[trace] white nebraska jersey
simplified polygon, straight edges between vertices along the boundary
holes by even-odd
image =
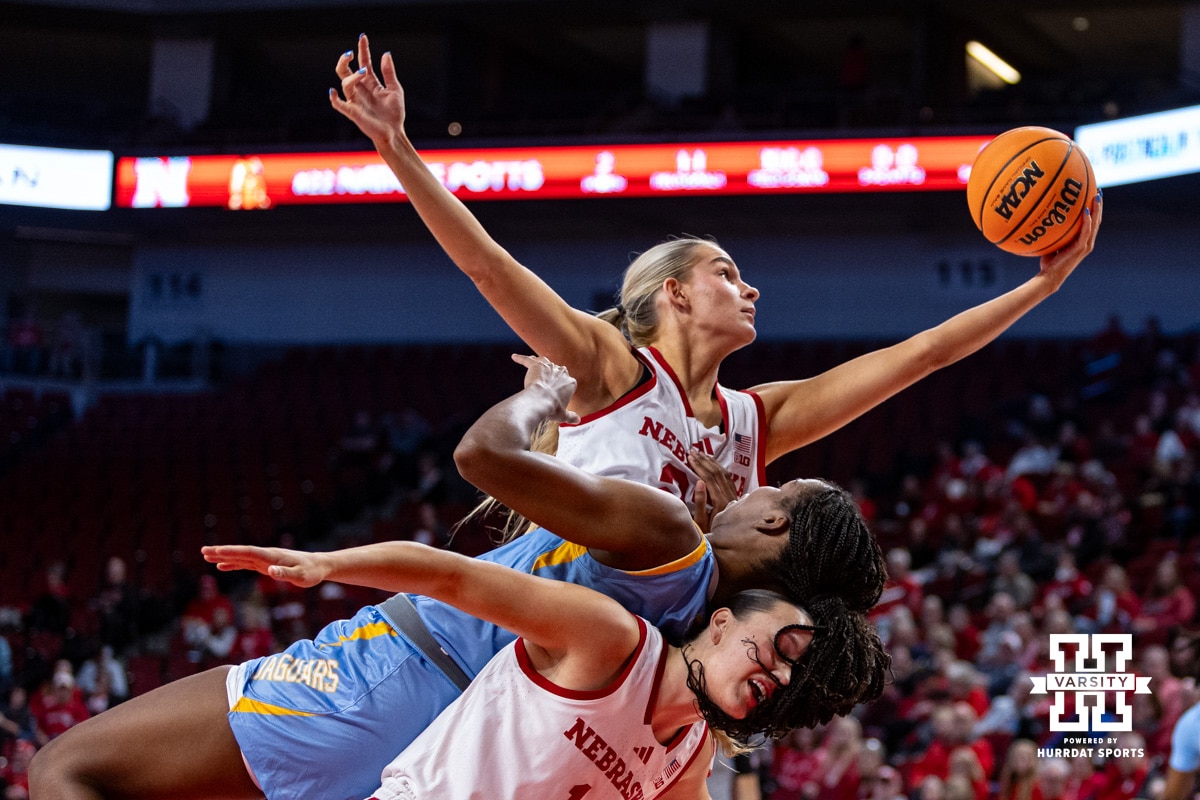
[[[372,797],[379,800],[649,800],[665,792],[694,761],[707,751],[707,724],[697,721],[680,730],[667,746],[656,741],[650,721],[668,651],[660,633],[637,616],[641,632],[639,645],[622,673],[605,689],[576,692],[556,686],[533,669],[521,638],[508,645],[491,660],[460,697],[383,770],[382,785]]]
[[[578,424],[560,424],[557,456],[591,474],[624,478],[667,490],[683,499],[694,511],[693,494],[697,478],[684,459],[688,448],[698,448],[715,458],[732,475],[739,497],[765,483],[765,415],[761,399],[754,393],[727,389],[718,384],[715,391],[722,413],[722,424],[709,429],[693,416],[690,404],[672,368],[653,347],[636,349],[635,353],[650,371],[650,377],[608,407],[584,416]]]

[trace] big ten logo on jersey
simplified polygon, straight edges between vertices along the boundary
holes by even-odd
[[[170,207],[187,207],[190,202],[188,187],[188,179],[191,168],[191,160],[186,157],[174,157],[170,158],[139,158],[135,160],[134,169],[136,179],[135,190],[130,204],[135,208]]]

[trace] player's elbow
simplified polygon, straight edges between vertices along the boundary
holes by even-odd
[[[970,352],[956,345],[956,343],[936,328],[917,335],[906,344],[910,345],[909,359],[912,371],[919,377],[924,377],[959,360]]]
[[[489,457],[492,453],[483,436],[478,435],[474,430],[470,430],[459,443],[453,453],[454,462],[460,474],[464,479],[473,483],[475,478],[486,465]]]

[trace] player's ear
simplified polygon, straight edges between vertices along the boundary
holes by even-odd
[[[732,611],[726,607],[722,607],[713,612],[710,618],[708,630],[709,641],[714,645],[718,645],[726,633],[733,618]]]
[[[673,277],[669,277],[664,280],[662,287],[662,292],[665,298],[675,307],[684,310],[691,308],[687,296],[685,284]]]
[[[779,510],[774,510],[763,515],[755,524],[755,528],[764,534],[774,536],[786,533],[790,530],[791,518]]]

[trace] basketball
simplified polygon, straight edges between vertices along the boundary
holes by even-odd
[[[1039,256],[1056,251],[1071,243],[1081,227],[1084,209],[1091,206],[1096,190],[1095,178],[1089,159],[1070,137],[1053,129],[1031,126],[1013,129],[999,135],[980,151],[973,164],[967,187],[967,200],[975,224],[989,241],[1007,252],[1025,256]]]

